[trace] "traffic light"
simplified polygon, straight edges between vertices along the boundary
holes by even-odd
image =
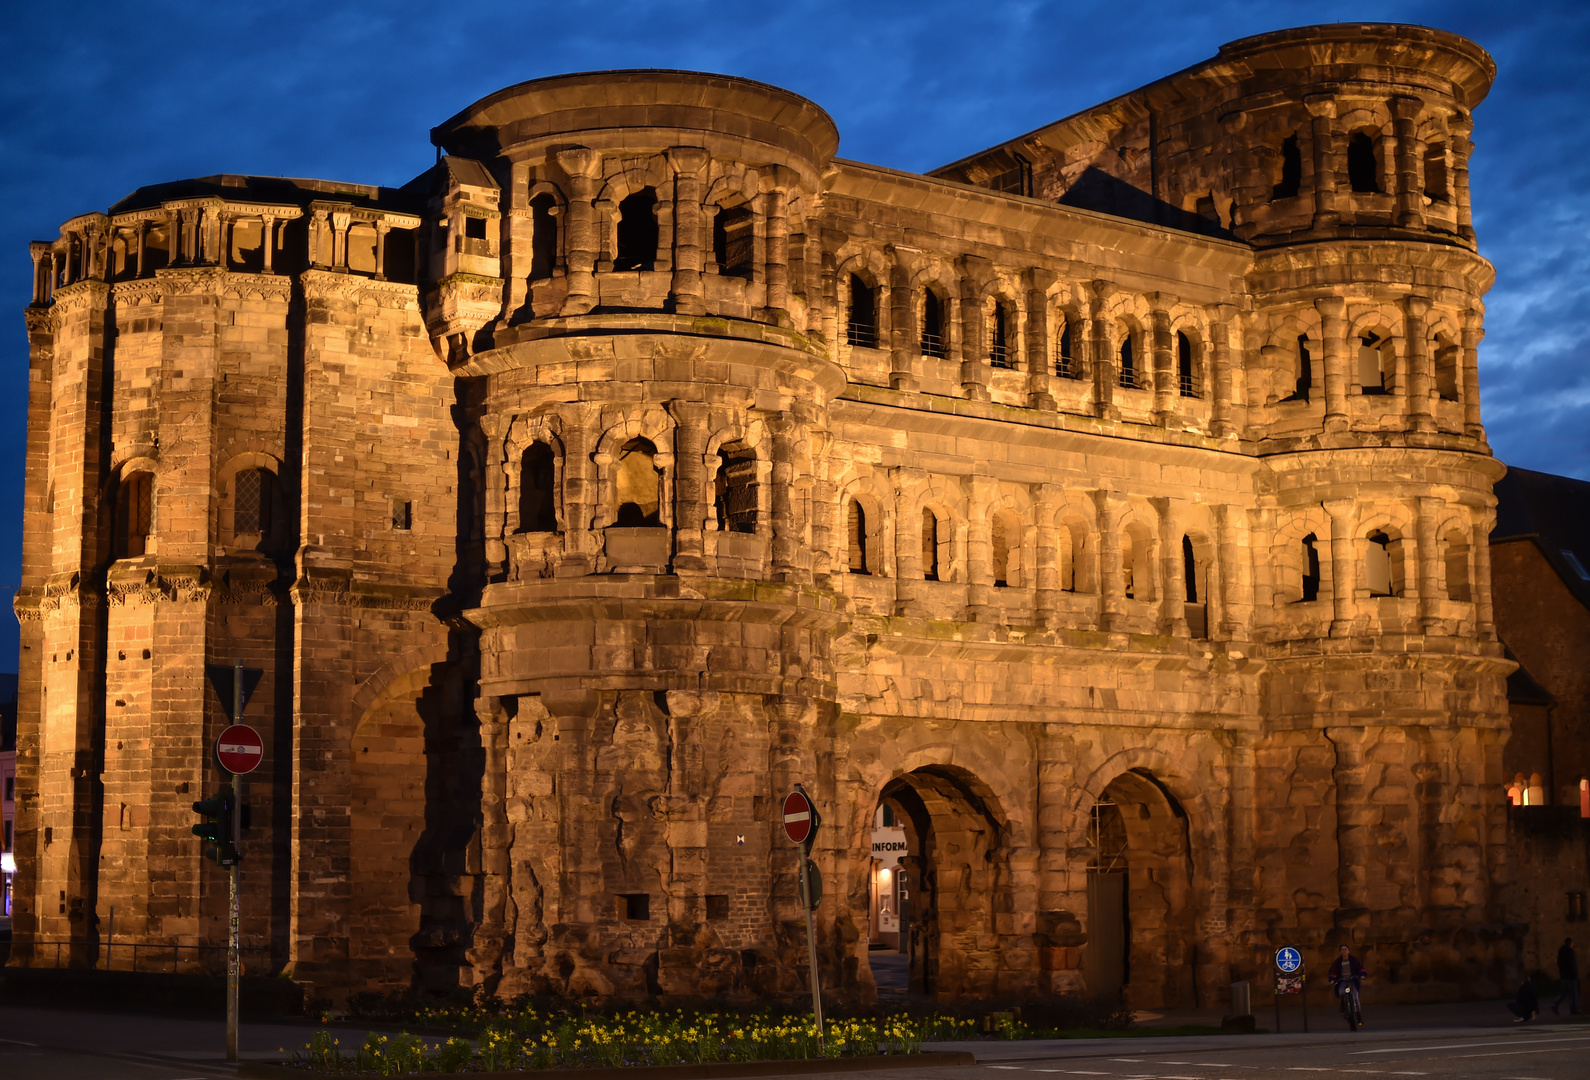
[[[232,793],[224,791],[213,798],[197,801],[192,804],[194,811],[203,817],[203,823],[191,827],[193,834],[206,841],[205,856],[221,866],[231,866],[240,861],[240,855],[234,842],[235,832],[234,816],[236,807]]]

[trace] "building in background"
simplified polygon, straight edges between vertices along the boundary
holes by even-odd
[[[1526,964],[1555,978],[1555,951],[1566,936],[1590,942],[1590,917],[1586,903],[1590,890],[1590,482],[1512,467],[1496,486],[1497,522],[1490,540],[1497,634],[1519,666],[1507,683],[1512,732],[1503,754],[1503,777],[1509,809],[1509,846],[1515,857],[1511,906],[1514,919],[1530,927],[1525,944]]]
[[[118,942],[223,942],[227,880],[190,834],[191,802],[222,784],[209,748],[226,720],[204,666],[239,661],[266,672],[246,720],[265,733],[267,762],[246,783],[243,934],[318,996],[410,987],[591,996],[799,995],[807,963],[794,856],[773,819],[783,793],[803,781],[821,810],[819,964],[836,997],[872,997],[872,924],[897,911],[910,987],[945,999],[1090,990],[1144,1007],[1210,1005],[1292,943],[1320,965],[1344,942],[1370,963],[1382,1002],[1498,993],[1517,984],[1521,935],[1508,927],[1503,759],[1509,721],[1488,560],[1497,463],[1481,425],[1476,355],[1492,268],[1477,252],[1467,185],[1470,138],[1495,65],[1472,41],[1426,28],[1352,24],[1277,32],[1235,42],[1206,62],[922,176],[841,159],[833,121],[809,100],[750,80],[676,72],[608,72],[540,79],[493,93],[432,130],[439,162],[404,188],[224,175],[145,188],[33,245],[18,777],[16,940],[11,963],[98,964],[112,906]],[[882,815],[905,835],[887,883],[870,846]]]

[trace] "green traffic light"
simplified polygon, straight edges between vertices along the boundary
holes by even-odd
[[[193,811],[204,818],[203,822],[192,827],[192,833],[206,841],[204,856],[222,866],[231,866],[240,860],[240,855],[232,839],[234,835],[234,800],[230,793],[224,792],[214,798],[196,801],[192,805]]]

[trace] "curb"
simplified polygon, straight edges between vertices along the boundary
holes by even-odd
[[[424,1074],[434,1080],[525,1080],[528,1076],[546,1080],[726,1080],[733,1077],[797,1076],[845,1072],[863,1072],[928,1067],[962,1067],[976,1065],[976,1057],[972,1052],[959,1051],[826,1059],[796,1059],[653,1066],[528,1070],[482,1073]],[[238,1065],[237,1076],[246,1080],[300,1080],[328,1075],[277,1063],[243,1062]]]

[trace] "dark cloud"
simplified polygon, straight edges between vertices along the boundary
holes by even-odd
[[[827,108],[840,126],[843,156],[910,170],[929,169],[1207,58],[1225,41],[1286,26],[1357,19],[1421,23],[1468,35],[1493,53],[1501,70],[1491,98],[1476,114],[1473,198],[1482,250],[1498,267],[1481,359],[1485,419],[1497,454],[1520,465],[1590,478],[1590,367],[1579,355],[1590,312],[1590,153],[1590,9],[1581,3],[1196,3],[1149,5],[922,0],[863,4],[643,2],[324,3],[13,4],[7,15],[8,57],[0,78],[0,196],[11,209],[0,228],[0,298],[15,314],[28,300],[27,240],[50,236],[67,216],[108,206],[143,183],[221,172],[282,174],[401,184],[431,163],[428,130],[473,100],[516,81],[560,72],[618,67],[676,67],[739,74],[788,87]],[[18,580],[25,343],[17,315],[0,341],[1,407],[0,587]],[[0,670],[15,653],[15,625],[0,640]]]

